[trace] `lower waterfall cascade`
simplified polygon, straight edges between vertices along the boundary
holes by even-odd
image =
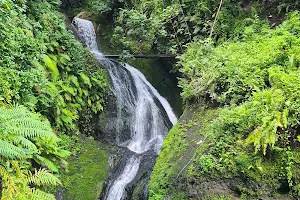
[[[99,62],[106,67],[109,72],[111,79],[113,92],[116,99],[116,119],[115,123],[116,141],[117,145],[128,150],[130,154],[127,159],[125,164],[119,171],[120,173],[112,180],[110,180],[105,191],[101,198],[108,200],[118,200],[125,199],[126,194],[126,186],[134,180],[139,170],[141,162],[141,157],[147,152],[151,151],[158,155],[164,139],[166,135],[173,125],[178,121],[167,100],[159,94],[157,90],[149,83],[141,72],[135,68],[127,64],[121,64],[110,60],[104,57],[102,53],[98,50],[95,30],[92,22],[87,20],[74,17],[73,22],[87,47]],[[129,131],[130,139],[121,137],[124,131]]]

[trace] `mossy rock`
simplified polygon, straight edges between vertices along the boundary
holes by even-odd
[[[108,177],[109,169],[109,161],[108,163],[109,155],[108,151],[110,147],[94,140],[93,138],[81,137],[80,143],[81,149],[78,154],[70,157],[68,161],[69,165],[68,168],[68,172],[66,172],[61,176],[64,189],[63,200],[97,200],[100,195],[102,191],[103,184]]]
[[[216,109],[203,105],[199,104],[193,106],[187,107],[183,115],[178,122],[169,133],[164,142],[162,149],[150,178],[149,200],[161,200],[165,199],[172,200],[197,199],[285,199],[292,199],[295,197],[289,196],[289,192],[297,192],[298,185],[300,180],[298,175],[299,167],[298,159],[299,157],[299,148],[292,149],[294,164],[292,165],[293,187],[289,186],[286,175],[287,151],[282,149],[273,151],[264,156],[255,153],[252,146],[245,143],[245,138],[237,134],[232,134],[214,135],[214,131],[210,129],[212,123],[218,116],[221,109]]]
[[[184,113],[179,120],[179,121],[171,130],[168,134],[165,140],[160,154],[157,160],[153,171],[150,178],[149,195],[149,199],[158,200],[167,198],[168,199],[176,199],[181,200],[188,199],[188,197],[185,190],[178,190],[178,186],[180,185],[181,178],[179,179],[193,157],[199,145],[199,141],[202,141],[204,137],[201,133],[202,126],[210,122],[216,115],[217,111],[214,109],[208,109],[200,106],[198,107],[194,107],[186,108]]]

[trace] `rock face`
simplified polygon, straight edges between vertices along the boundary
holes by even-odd
[[[117,140],[116,139],[116,125],[115,127],[116,121],[117,110],[116,101],[116,97],[112,94],[110,94],[107,101],[103,112],[98,116],[94,122],[96,127],[95,134],[96,139],[99,140],[115,145]]]

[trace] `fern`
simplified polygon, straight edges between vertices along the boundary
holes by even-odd
[[[19,117],[18,119],[12,119],[11,122],[13,123],[17,126],[25,126],[25,127],[38,129],[47,130],[51,131],[51,130],[48,124],[47,123],[36,120],[34,124],[33,121],[33,120],[29,118],[25,117],[23,118]]]
[[[42,191],[38,189],[35,189],[33,188],[30,194],[31,198],[29,199],[36,200],[55,200],[55,196],[52,194],[47,193]]]
[[[58,172],[58,168],[57,167],[54,163],[47,159],[43,157],[38,155],[34,155],[34,160],[35,158],[36,162],[46,167],[53,172]]]
[[[26,149],[20,148],[6,141],[4,141],[0,140],[0,155],[4,157],[4,158],[13,159],[21,159],[26,157],[28,152],[30,152],[31,151],[26,151]]]
[[[10,131],[13,132],[18,135],[29,138],[46,137],[54,137],[54,136],[51,131],[46,130],[42,130],[34,128],[17,127],[14,128],[12,127],[11,126]]]
[[[246,140],[246,143],[251,144],[249,143],[253,143],[255,147],[255,151],[256,153],[260,150],[262,149],[264,156],[266,153],[266,151],[268,146],[273,147],[275,147],[274,146],[278,139],[277,130],[277,122],[278,121],[274,120],[270,123],[272,124],[265,124],[261,127],[257,128],[250,134]]]
[[[23,146],[21,147],[34,151],[32,152],[37,152],[37,148],[35,144],[31,141],[30,140],[25,138],[21,136],[15,136],[13,140],[13,142],[15,145],[19,144]]]
[[[57,136],[53,133],[50,125],[48,121],[42,121],[39,115],[28,111],[25,107],[19,106],[13,106],[9,107],[0,107],[0,175],[2,179],[3,191],[2,200],[19,200],[28,199],[51,200],[55,199],[53,195],[42,191],[39,187],[47,185],[51,185],[56,186],[61,184],[60,180],[53,174],[46,169],[56,173],[58,172],[58,166],[54,161],[61,159],[69,155],[67,151],[60,149],[57,144],[59,140]],[[41,167],[45,167],[38,170],[31,166],[32,157]],[[30,172],[34,168],[34,173]],[[47,154],[47,157],[42,156]]]
[[[61,149],[59,150],[54,154],[57,156],[61,158],[65,158],[69,156],[70,156],[70,152],[66,150]]]
[[[61,185],[61,183],[59,179],[55,176],[44,169],[37,170],[36,169],[34,174],[29,173],[29,175],[26,180],[29,184],[33,184],[38,186],[45,185],[55,185],[53,186]]]

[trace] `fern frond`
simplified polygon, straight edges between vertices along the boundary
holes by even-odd
[[[55,155],[61,158],[65,158],[69,156],[70,156],[71,152],[69,151],[60,149],[60,150],[55,153]]]
[[[30,195],[32,197],[29,199],[34,200],[55,200],[55,196],[52,194],[50,194],[38,189],[35,189],[33,188]]]
[[[11,176],[8,176],[6,180],[3,183],[3,200],[13,200],[15,196],[19,193],[19,189],[16,183],[15,177]]]
[[[6,141],[0,140],[0,155],[4,157],[4,158],[15,159],[21,159],[26,157],[30,152],[27,150],[16,146]]]
[[[7,179],[5,178],[9,176],[8,170],[7,172],[7,169],[0,165],[0,177],[1,175],[2,179]]]
[[[10,162],[13,170],[16,172],[18,178],[23,178],[24,175],[19,165],[18,161],[14,161],[14,160]]]
[[[22,106],[10,106],[10,108],[8,109],[4,107],[0,107],[0,115],[1,119],[2,117],[8,119],[29,117],[32,116],[32,113],[31,113]]]
[[[33,174],[30,173],[28,178],[27,176],[27,181],[29,184],[33,184],[38,186],[45,185],[52,185],[54,186],[61,185],[61,182],[57,177],[50,173],[45,169],[40,169],[39,171],[35,170],[35,173]]]
[[[21,136],[15,136],[13,140],[13,143],[16,145],[21,144],[23,148],[24,147],[25,148],[33,151],[36,152],[38,151],[36,145],[31,141]]]
[[[268,124],[264,124],[263,126],[257,128],[251,133],[249,135],[246,140],[246,143],[250,144],[252,142],[255,148],[255,153],[256,153],[261,149],[262,149],[264,156],[266,153],[266,149],[267,151],[268,146],[273,147],[275,143],[276,143],[278,139],[277,130],[277,125],[276,120],[273,120],[272,123]]]
[[[49,125],[44,122],[42,122],[39,120],[34,120],[31,118],[25,117],[21,117],[16,119],[11,119],[11,123],[17,126],[25,127],[30,128],[34,128],[38,129],[51,131],[51,129]]]
[[[39,130],[35,128],[29,128],[21,127],[23,128],[16,127],[18,128],[11,128],[11,131],[16,134],[21,136],[29,138],[46,137],[54,137],[54,136],[51,131],[45,130]]]
[[[56,145],[59,139],[52,131],[50,124],[47,120],[43,121],[39,114],[32,113],[22,106],[9,106],[9,108],[5,107],[0,107],[0,176],[2,180],[3,191],[1,200],[12,200],[17,199],[21,200],[25,199],[48,200],[55,200],[54,195],[53,195],[32,187],[37,186],[52,185],[56,186],[62,184],[56,176],[45,169],[35,170],[34,174],[28,169],[32,169],[31,160],[33,158],[42,166],[44,166],[53,172],[58,172],[57,166],[50,160],[39,155],[39,153],[60,158],[67,153],[59,150],[61,149]]]
[[[36,162],[44,166],[50,170],[50,171],[54,172],[58,172],[58,169],[56,165],[52,162],[50,160],[38,155],[34,155],[34,158]]]

